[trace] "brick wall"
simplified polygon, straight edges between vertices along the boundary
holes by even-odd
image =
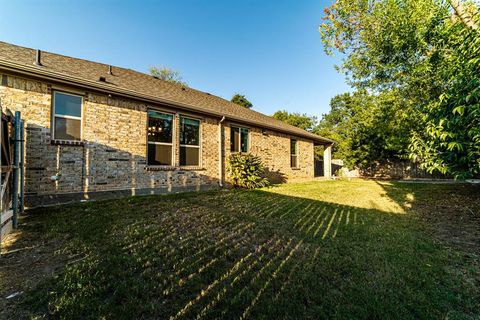
[[[283,182],[305,180],[314,178],[314,147],[312,142],[307,140],[281,133],[269,130],[264,130],[246,125],[238,124],[227,122],[225,125],[225,153],[227,157],[231,154],[230,149],[230,134],[231,126],[240,127],[249,129],[249,137],[250,141],[249,152],[260,157],[267,168],[269,172],[270,179],[276,182]],[[298,168],[291,168],[290,161],[290,138],[296,139],[298,148]]]
[[[63,201],[59,195],[70,196],[72,200],[89,199],[94,193],[121,190],[118,194],[139,194],[176,191],[181,190],[198,190],[202,187],[213,187],[218,185],[219,171],[219,119],[198,115],[191,115],[201,118],[201,166],[192,168],[178,168],[178,139],[176,148],[176,166],[165,170],[150,170],[146,164],[146,129],[148,108],[159,108],[176,114],[174,122],[178,127],[179,122],[178,118],[182,111],[160,106],[153,106],[140,102],[72,88],[62,88],[43,82],[2,74],[0,93],[2,108],[21,112],[26,128],[25,172],[26,176],[25,187],[26,199],[32,205]],[[257,128],[250,128],[250,151],[262,158],[273,176],[281,175],[286,180],[313,179],[313,142],[297,138],[299,151],[299,169],[290,169],[290,136],[272,131],[263,132]],[[84,143],[78,146],[51,144],[51,104],[52,90],[61,90],[82,95],[84,99],[82,114],[82,128]],[[225,156],[230,155],[230,124],[224,123],[225,141]],[[52,181],[51,176],[58,176],[58,181]]]

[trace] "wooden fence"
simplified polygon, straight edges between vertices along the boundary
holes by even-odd
[[[453,177],[439,173],[429,173],[424,169],[420,168],[420,164],[409,161],[405,161],[403,162],[375,163],[363,169],[359,170],[360,176],[365,177],[375,178],[382,179],[451,179]]]
[[[451,176],[438,173],[428,173],[425,169],[420,168],[420,164],[409,161],[404,161],[381,163],[374,163],[362,169],[349,170],[343,166],[343,161],[338,159],[332,159],[332,173],[336,176],[357,177],[381,179],[436,179],[452,179]]]

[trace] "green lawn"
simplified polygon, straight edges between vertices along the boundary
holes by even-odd
[[[356,180],[352,181],[319,181],[286,185],[250,191],[240,190],[130,198],[121,200],[86,203],[33,210],[21,219],[20,230],[7,245],[10,252],[0,259],[1,306],[0,318],[33,317],[76,319],[133,319],[250,318],[406,319],[413,318],[478,319],[480,315],[479,215],[480,189],[472,186],[458,185],[407,184]],[[25,291],[17,297],[6,301],[5,296],[16,291]]]

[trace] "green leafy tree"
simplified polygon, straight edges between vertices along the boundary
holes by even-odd
[[[402,106],[401,99],[394,91],[387,91],[377,95],[369,94],[365,89],[355,92],[338,95],[331,100],[331,111],[323,116],[314,132],[337,141],[334,145],[334,156],[343,159],[348,167],[365,167],[374,162],[387,162],[400,160],[407,157],[410,132],[417,124],[417,118],[405,113]]]
[[[186,82],[184,82],[179,72],[174,70],[167,67],[159,67],[151,66],[149,70],[150,74],[155,77],[159,79],[178,84],[185,86],[187,86]]]
[[[384,133],[398,134],[398,118],[391,118],[391,113],[403,120],[402,125],[410,129],[408,140],[399,145],[395,137],[380,140],[399,147],[397,156],[401,158],[407,149],[411,157],[420,161],[426,170],[453,174],[459,178],[466,178],[479,173],[478,109],[477,92],[479,78],[478,65],[478,24],[474,17],[478,10],[474,4],[452,0],[446,1],[440,0],[337,0],[333,5],[325,10],[325,22],[319,27],[326,52],[330,54],[336,51],[344,56],[343,63],[337,69],[345,73],[350,84],[357,90],[365,89],[376,97],[379,112],[389,112],[385,117]],[[366,153],[373,152],[366,159],[377,158],[379,150],[366,148]],[[392,94],[400,100],[385,104],[385,98]],[[351,148],[361,147],[352,143]],[[390,113],[390,107],[396,111]],[[416,118],[413,125],[410,120]]]
[[[476,20],[467,20],[471,23],[467,23],[461,22],[455,22],[444,31],[443,42],[438,43],[437,50],[442,53],[438,55],[439,63],[438,71],[443,81],[443,91],[436,99],[432,99],[422,106],[425,129],[414,134],[410,148],[412,158],[420,160],[428,170],[449,173],[461,179],[470,178],[480,174],[480,40]]]
[[[277,111],[271,116],[274,118],[308,131],[312,131],[317,123],[317,118],[313,116],[309,116],[306,114],[294,113],[290,113],[285,110]]]
[[[242,106],[249,109],[253,107],[253,104],[243,95],[239,94],[235,94],[231,99],[231,102]]]

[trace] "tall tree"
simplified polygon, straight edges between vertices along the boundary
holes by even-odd
[[[408,156],[408,147],[410,132],[416,124],[416,117],[406,113],[402,110],[401,98],[393,90],[374,95],[368,93],[365,89],[351,93],[336,95],[330,102],[331,111],[323,116],[314,132],[337,141],[334,145],[334,157],[343,158],[348,167],[362,167],[367,166],[373,162],[385,162],[401,160]]]
[[[167,67],[159,67],[151,66],[149,70],[150,74],[155,77],[169,82],[176,83],[182,85],[187,86],[186,82],[184,82],[179,72]]]
[[[253,107],[253,104],[243,95],[237,93],[231,98],[231,102],[242,106],[249,109]]]
[[[439,62],[438,71],[443,81],[443,90],[439,96],[422,105],[423,117],[425,124],[425,129],[412,136],[411,154],[414,159],[419,159],[427,169],[452,174],[458,178],[468,178],[480,175],[480,60],[479,56],[480,48],[480,37],[477,29],[462,20],[454,21],[445,31],[443,41],[439,43],[437,50],[442,53],[438,56]],[[478,23],[475,19],[474,24]]]
[[[413,125],[410,134],[410,155],[420,161],[427,170],[453,174],[461,179],[480,173],[479,149],[480,139],[476,138],[479,118],[477,92],[479,80],[478,65],[478,34],[474,18],[477,8],[471,4],[467,5],[456,0],[337,0],[333,5],[325,10],[325,22],[319,28],[327,53],[339,52],[345,56],[339,70],[345,73],[350,84],[358,90],[365,89],[379,97],[390,92],[400,99],[399,109],[405,115],[416,117],[421,124]]]

